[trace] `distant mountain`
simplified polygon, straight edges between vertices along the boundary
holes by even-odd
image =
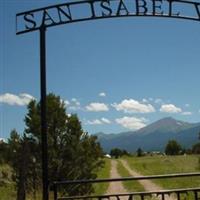
[[[168,118],[164,118],[153,123],[137,131],[137,134],[141,134],[146,135],[150,134],[156,131],[158,131],[162,133],[170,132],[172,133],[176,133],[178,132],[197,125],[198,124],[192,124],[190,123],[177,120],[171,117],[166,117]]]
[[[111,149],[116,147],[128,150],[128,151],[132,152],[136,151],[139,147],[146,151],[163,151],[168,140],[173,139],[177,140],[182,146],[186,148],[190,148],[194,144],[198,142],[198,134],[200,130],[200,123],[190,123],[182,121],[169,117],[157,121],[147,126],[136,131],[133,131],[116,134],[112,134],[96,133],[102,146],[105,151],[109,152]]]

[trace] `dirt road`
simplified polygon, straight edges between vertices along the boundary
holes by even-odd
[[[124,187],[122,183],[123,182],[111,182],[108,188],[107,193],[108,194],[126,193],[127,193],[127,191]],[[117,170],[117,162],[118,162],[120,161],[112,160],[111,161],[111,167],[110,178],[119,178],[120,176]],[[125,197],[120,197],[120,200],[126,200],[129,198]],[[114,197],[110,199],[115,200],[118,199]]]
[[[150,180],[139,180],[141,181],[137,181],[142,185],[143,185],[143,186],[146,192],[147,191],[156,191],[163,190],[163,188],[154,183]],[[135,176],[142,176],[141,174],[137,172],[130,168],[130,167],[127,162],[128,161],[122,160],[120,160],[120,161],[130,174],[130,175],[134,177]],[[170,196],[171,197],[167,197],[164,199],[169,200],[174,200],[174,198]]]
[[[137,181],[142,185],[143,185],[143,186],[146,192],[147,191],[156,191],[161,190],[163,189],[159,186],[153,183],[152,181],[148,180],[139,180],[141,181]],[[131,169],[128,164],[127,161],[123,160],[120,160],[120,161],[130,174],[130,175],[134,177],[137,176],[142,176],[142,175]]]
[[[111,160],[111,167],[110,178],[119,178],[120,176],[117,170],[117,162],[121,162],[126,169],[127,169],[131,176],[142,176],[141,174],[137,172],[130,168],[130,167],[127,162],[128,161],[122,160]],[[111,194],[128,193],[128,192],[124,187],[122,183],[123,182],[111,182],[106,193],[107,194]],[[140,184],[144,186],[145,191],[156,191],[163,190],[163,188],[157,185],[151,181],[149,180],[139,180]],[[128,200],[128,197],[120,197],[120,200]],[[174,200],[174,198],[172,197],[167,197],[164,199],[169,200]],[[117,197],[113,197],[109,199],[112,200],[117,200]],[[160,199],[159,197],[158,199]]]

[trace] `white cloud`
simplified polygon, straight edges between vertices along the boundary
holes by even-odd
[[[110,124],[111,122],[109,119],[105,118],[101,118],[101,121],[106,124]]]
[[[69,104],[71,103],[67,100],[64,100],[64,104],[67,106],[71,105]]]
[[[65,100],[64,102],[65,104],[69,110],[74,110],[72,111],[80,110],[81,109],[81,105],[80,107],[81,103],[75,98],[72,98],[71,101]]]
[[[186,111],[188,112],[183,112],[180,114],[185,115],[192,115],[192,112],[190,112]]]
[[[71,100],[73,103],[74,104],[77,106],[80,106],[80,102],[75,98],[72,98]]]
[[[89,120],[84,124],[88,125],[98,125],[107,124],[111,124],[111,121],[109,119],[102,117],[104,118],[99,119]]]
[[[116,122],[117,123],[124,127],[128,129],[134,130],[142,128],[147,125],[145,123],[147,120],[143,118],[130,117],[124,116],[123,118],[119,118],[115,120]]]
[[[172,113],[178,113],[182,112],[182,109],[178,107],[174,106],[176,105],[170,104],[164,104],[166,105],[162,105],[160,109],[161,112]]]
[[[150,101],[153,101],[153,98],[151,97],[147,99]]]
[[[146,113],[155,112],[155,108],[150,104],[144,104],[137,101],[133,99],[126,99],[121,102],[122,103],[117,104],[117,103],[112,104],[113,107],[118,111],[124,111],[126,113]]]
[[[71,110],[75,111],[80,110],[80,107],[74,106],[69,106],[68,109]]]
[[[157,98],[157,100],[156,98],[154,102],[157,104],[162,104],[163,102],[163,100],[161,98]]]
[[[86,110],[88,111],[95,112],[108,111],[109,109],[107,105],[103,103],[93,102],[94,103],[90,103],[90,104],[86,106]]]
[[[29,94],[25,93],[22,93],[18,95],[10,94],[11,93],[7,93],[0,95],[0,103],[4,103],[10,105],[24,106],[28,104],[29,104],[30,101],[36,98],[34,98],[34,97]]]
[[[101,125],[103,123],[98,119],[94,119],[96,120],[88,120],[86,123],[86,124],[91,125]]]
[[[100,93],[99,94],[100,97],[105,97],[106,95],[106,93],[104,92],[102,92]]]
[[[144,98],[142,100],[143,103],[148,103],[148,100]]]

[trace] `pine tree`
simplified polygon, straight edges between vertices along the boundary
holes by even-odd
[[[77,115],[74,114],[69,117],[66,112],[65,104],[60,97],[50,93],[47,97],[47,123],[48,145],[49,169],[49,182],[51,183],[54,181],[65,180],[88,179],[95,179],[97,170],[102,164],[101,158],[103,154],[100,145],[97,141],[97,138],[93,136],[89,136],[86,132],[83,131],[82,127]],[[40,119],[40,103],[33,100],[28,106],[28,112],[25,117],[25,121],[26,127],[25,129],[26,137],[32,142],[31,157],[36,160],[37,168],[35,171],[37,173],[37,177],[41,177],[41,142]],[[66,192],[69,194],[86,194],[92,192],[92,188],[91,185],[85,185],[87,186],[71,187],[66,188]]]
[[[176,155],[180,154],[181,149],[182,149],[180,144],[175,140],[169,140],[165,148],[165,153],[168,155]]]

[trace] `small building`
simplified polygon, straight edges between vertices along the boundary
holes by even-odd
[[[108,154],[107,154],[105,155],[104,156],[104,157],[109,158],[110,158],[112,157]]]

